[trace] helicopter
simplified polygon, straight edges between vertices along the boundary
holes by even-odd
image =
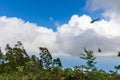
[[[92,20],[90,23],[93,23],[100,20],[100,17],[97,18]]]

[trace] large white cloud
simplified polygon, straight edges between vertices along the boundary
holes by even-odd
[[[11,46],[15,45],[17,41],[21,41],[24,45],[24,46],[30,54],[31,53],[38,53],[39,51],[38,47],[45,46],[46,46],[50,49],[52,50],[56,48],[56,41],[55,43],[56,39],[56,33],[51,30],[53,29],[48,29],[44,27],[40,26],[38,26],[35,24],[27,22],[25,22],[22,20],[14,17],[12,18],[7,18],[6,16],[2,16],[1,18],[0,16],[0,45],[2,48],[6,48],[5,47],[6,44],[10,44]]]
[[[94,55],[99,56],[112,56],[117,55],[117,51],[119,51],[120,49],[120,22],[120,18],[118,14],[120,12],[119,9],[119,0],[95,0],[89,0],[87,4],[87,7],[91,8],[93,11],[102,8],[106,11],[103,14],[104,17],[109,17],[110,19],[111,20],[107,21],[103,19],[94,23],[91,24],[90,21],[91,21],[91,17],[87,15],[77,16],[79,15],[73,15],[69,21],[69,22],[65,24],[59,25],[56,32],[53,32],[52,29],[49,29],[45,27],[36,25],[36,24],[28,22],[26,22],[23,20],[15,17],[9,18],[5,16],[1,16],[0,19],[0,46],[5,49],[5,45],[8,43],[12,45],[13,46],[16,42],[17,41],[21,41],[28,52],[33,54],[34,53],[39,53],[39,51],[38,47],[43,46],[47,47],[53,54],[55,56],[79,56],[79,55],[83,50],[84,47],[91,49],[97,54]],[[97,52],[98,47],[102,49],[102,52],[100,53]],[[98,7],[95,6],[97,5]]]
[[[105,56],[112,56],[117,54],[116,51],[120,50],[120,46],[119,48],[120,42],[119,43],[120,37],[120,26],[119,28],[120,24],[117,22],[116,22],[112,19],[109,21],[102,20],[98,22],[96,22],[92,24],[90,23],[91,19],[89,16],[83,15],[84,16],[73,15],[68,23],[69,24],[64,24],[60,27],[58,28],[58,32],[57,39],[60,47],[62,51],[63,51],[69,54],[78,56],[82,51],[83,47],[88,47],[86,48],[94,50],[96,54],[94,55]],[[100,48],[101,48],[103,52],[99,54],[98,52],[97,54],[97,49]]]
[[[38,26],[35,24],[27,22],[24,22],[23,20],[13,17],[14,18],[9,18],[5,16],[0,17],[0,46],[5,49],[5,45],[8,43],[12,45],[13,46],[16,42],[17,41],[21,41],[28,52],[33,54],[34,53],[39,53],[39,51],[38,47],[43,46],[48,48],[52,52],[54,56],[77,56],[82,52],[84,47],[94,50],[97,56],[112,56],[117,54],[116,50],[117,51],[120,50],[120,46],[119,48],[120,42],[119,43],[120,39],[120,24],[113,19],[112,19],[109,21],[102,20],[94,23],[92,24],[90,23],[91,19],[89,16],[85,15],[81,16],[75,15],[73,15],[69,21],[69,22],[58,27],[56,32],[53,32],[52,29],[50,29],[40,26]],[[99,54],[97,51],[98,48],[101,48],[103,52]]]

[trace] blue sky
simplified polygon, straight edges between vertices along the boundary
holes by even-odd
[[[56,30],[56,26],[55,23],[61,24],[66,23],[68,22],[72,15],[77,14],[79,15],[88,14],[93,17],[93,18],[98,16],[101,11],[92,12],[87,9],[85,9],[86,0],[58,0],[60,1],[54,0],[11,0],[13,1],[9,0],[0,0],[0,16],[17,17],[29,22],[36,23],[38,25],[47,26],[45,27],[51,28],[55,31]]]
[[[97,61],[98,61],[97,67],[102,68],[106,70],[113,69],[115,65],[116,65],[120,64],[119,62],[119,58],[117,57],[117,53],[120,49],[119,44],[120,46],[120,29],[120,25],[119,20],[120,22],[119,14],[120,10],[119,9],[119,5],[120,1],[118,0],[113,1],[113,0],[110,1],[106,0],[57,0],[0,0],[0,37],[1,35],[0,42],[0,46],[4,48],[7,43],[11,44],[12,45],[16,43],[16,41],[20,41],[24,43],[25,48],[30,54],[34,54],[38,55],[39,51],[38,47],[43,46],[47,47],[50,51],[54,57],[60,57],[63,63],[64,68],[65,67],[72,67],[76,65],[86,64],[85,63],[85,62],[79,59],[79,54],[83,51],[83,47],[87,47],[89,49],[93,50],[96,57],[98,57]],[[100,17],[100,20],[92,24],[89,22],[93,19],[97,18]],[[102,53],[98,53],[97,51],[98,47],[102,49]]]

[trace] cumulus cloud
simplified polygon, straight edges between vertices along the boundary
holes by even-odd
[[[39,53],[39,51],[38,47],[42,47],[40,46],[46,47],[52,52],[54,56],[79,56],[79,55],[83,50],[84,46],[85,47],[94,51],[96,56],[112,56],[117,54],[116,50],[117,51],[120,50],[119,46],[120,44],[119,39],[120,41],[120,33],[119,35],[120,29],[120,25],[119,23],[114,21],[114,19],[112,19],[109,21],[103,20],[96,22],[92,24],[90,23],[91,19],[92,18],[84,14],[83,16],[73,15],[69,21],[69,22],[58,27],[56,32],[51,31],[53,30],[42,26],[37,26],[37,25],[32,23],[26,22],[24,20],[16,18],[17,17],[9,18],[5,16],[0,17],[0,45],[3,49],[7,43],[11,45],[12,47],[16,42],[17,41],[21,41],[23,44],[26,50],[31,54],[35,53]],[[102,49],[102,53],[99,54],[97,51],[98,47]]]
[[[16,41],[20,41],[24,44],[25,50],[26,48],[28,52],[31,53],[35,53],[39,52],[39,51],[38,47],[42,46],[46,46],[50,49],[52,50],[55,49],[56,45],[56,36],[55,38],[56,34],[56,33],[51,30],[53,29],[48,29],[44,27],[40,26],[38,26],[35,24],[23,21],[22,19],[19,19],[15,17],[11,18],[5,17],[7,16],[4,16],[0,17],[0,45],[2,48],[6,48],[5,47],[6,44],[10,44],[12,47],[15,43],[16,45]]]
[[[60,49],[66,53],[73,55],[74,55],[78,56],[83,49],[85,47],[89,49],[92,49],[96,54],[94,55],[101,56],[111,56],[116,55],[116,51],[120,50],[119,46],[120,44],[119,39],[120,41],[120,36],[119,31],[120,33],[120,26],[119,28],[120,24],[118,23],[113,21],[112,19],[109,21],[104,20],[104,19],[98,22],[96,22],[92,24],[90,23],[91,19],[89,16],[85,15],[81,16],[75,15],[73,15],[68,23],[69,24],[64,24],[60,27],[58,29],[57,41],[59,44]],[[97,51],[98,48],[101,48],[103,52],[103,55],[101,52],[100,55]]]
[[[103,50],[103,54],[96,54],[94,55],[101,56],[112,56],[117,54],[116,50],[117,51],[120,50],[119,46],[120,44],[119,39],[120,41],[120,18],[119,14],[120,10],[119,11],[120,5],[120,0],[87,0],[86,9],[88,9],[94,12],[94,11],[102,9],[104,12],[102,14],[104,18],[110,18],[110,21],[107,21],[103,19],[100,21],[93,24],[90,24],[91,18],[88,16],[78,16],[76,15],[72,16],[72,17],[68,24],[65,24],[61,26],[58,30],[60,30],[59,35],[58,37],[62,39],[63,40],[58,39],[58,42],[62,43],[60,45],[62,49],[63,50],[67,53],[71,53],[73,55],[78,55],[80,53],[81,49],[81,47],[87,46],[89,48],[94,50],[98,48],[99,47]],[[65,36],[62,36],[63,35]],[[70,47],[67,47],[68,46]]]
[[[93,11],[96,10],[101,9],[101,8],[105,10],[104,13],[102,13],[104,17],[110,17],[110,19],[111,20],[107,21],[103,19],[94,23],[90,23],[91,19],[92,20],[90,16],[86,15],[79,16],[74,14],[68,22],[61,25],[58,25],[57,31],[55,32],[51,29],[49,29],[43,26],[39,26],[33,23],[27,22],[26,22],[23,20],[15,17],[9,18],[5,16],[1,16],[0,19],[0,46],[3,48],[5,48],[5,46],[8,42],[12,47],[16,42],[17,41],[21,41],[23,44],[26,50],[31,54],[35,53],[39,53],[39,51],[38,47],[42,47],[40,46],[46,47],[52,52],[54,56],[79,56],[82,51],[83,53],[83,48],[85,47],[94,51],[96,56],[113,56],[117,55],[117,51],[119,51],[120,49],[119,44],[120,46],[120,18],[118,14],[119,12],[119,5],[120,1],[118,0],[94,0],[89,0],[87,4],[87,7],[91,8]],[[98,48],[101,48],[102,52],[100,53],[97,52]]]

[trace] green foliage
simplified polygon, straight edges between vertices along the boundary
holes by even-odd
[[[95,69],[95,64],[98,62],[95,62],[96,57],[94,57],[93,52],[94,51],[84,49],[85,53],[86,54],[81,54],[80,57],[81,58],[87,61],[86,64],[87,62],[87,68],[93,70],[91,69]]]
[[[120,51],[118,51],[118,57],[120,57]]]
[[[5,61],[5,65],[7,66],[6,70],[9,69],[10,71],[10,72],[18,70],[17,69],[17,67],[21,66],[25,66],[26,62],[28,62],[30,59],[23,46],[21,42],[19,40],[17,43],[13,48],[9,46],[11,45],[7,44],[5,49],[6,51],[5,58],[6,59],[2,61]]]
[[[61,64],[60,58],[53,59],[52,56],[47,48],[43,47],[38,48],[40,49],[40,60],[43,64],[43,67],[47,69],[51,69],[53,67],[62,67],[62,62]]]
[[[62,64],[60,58],[53,59],[52,56],[47,48],[43,47],[40,47],[40,56],[39,58],[34,55],[30,56],[28,55],[21,42],[19,40],[16,45],[13,47],[11,47],[8,43],[5,48],[6,52],[4,55],[0,48],[0,80],[120,80],[120,74],[119,74],[116,72],[120,69],[120,65],[116,66],[115,67],[116,71],[112,71],[108,73],[103,70],[101,70],[97,69],[95,65],[96,63],[96,57],[94,57],[93,52],[94,51],[84,49],[85,53],[80,55],[80,59],[81,58],[85,60],[86,60],[87,66],[86,65],[76,66],[73,68],[62,68]]]
[[[62,67],[62,62],[61,64],[60,58],[56,58],[58,59],[54,59],[52,63],[52,66],[55,67]]]
[[[48,69],[51,68],[52,62],[52,57],[48,49],[43,47],[41,47],[39,48],[41,52],[40,53],[40,59],[43,63],[43,67]]]
[[[115,73],[119,72],[117,71],[120,70],[120,65],[113,67],[116,69]]]

